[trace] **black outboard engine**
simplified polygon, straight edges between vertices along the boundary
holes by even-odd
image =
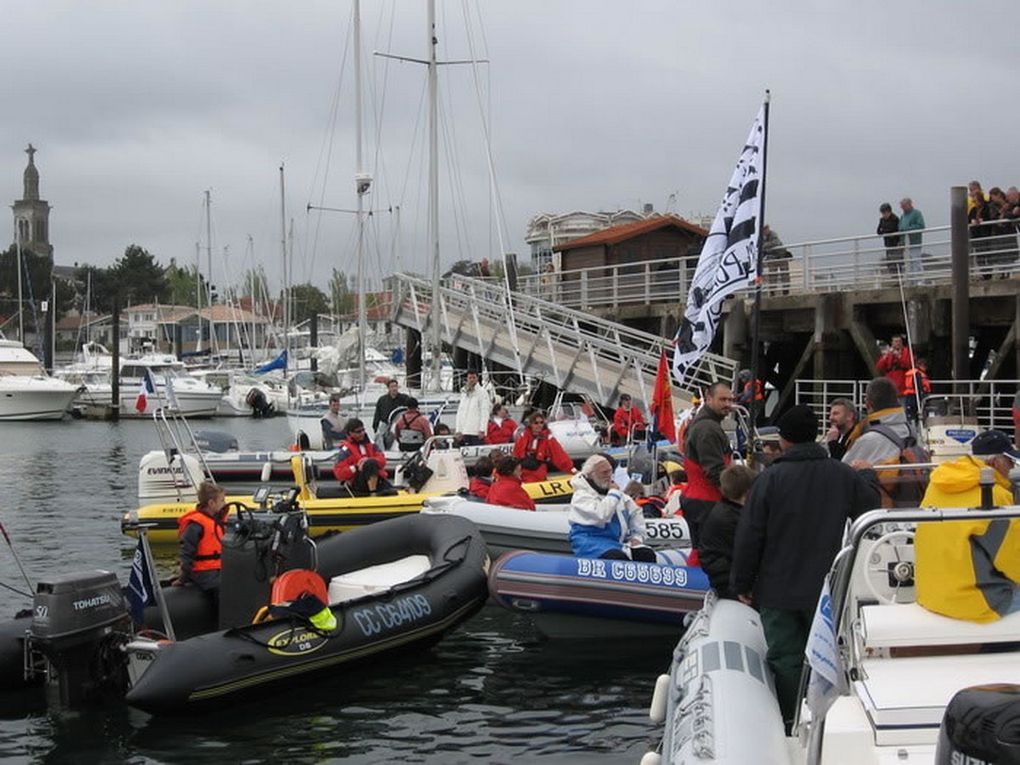
[[[35,653],[44,656],[49,690],[57,695],[61,706],[75,706],[94,698],[99,692],[111,690],[122,692],[126,682],[124,654],[118,649],[128,638],[131,628],[131,620],[124,601],[121,588],[114,574],[97,570],[58,576],[38,582],[34,599],[33,621],[29,632],[30,654]]]
[[[239,450],[238,440],[234,435],[222,431],[210,430],[195,430],[195,444],[204,452],[224,453]]]
[[[1020,685],[1003,684],[968,687],[957,692],[947,706],[940,729],[935,761],[936,765],[1015,765],[1020,764]]]
[[[246,404],[252,408],[253,416],[257,418],[264,418],[271,417],[275,412],[275,408],[273,404],[269,402],[264,392],[258,388],[250,389],[245,398]]]
[[[273,510],[250,511],[242,513],[235,522],[229,524],[223,540],[220,598],[219,629],[249,625],[259,609],[269,603],[272,578],[286,570],[315,567],[315,547],[308,535],[307,521],[303,511],[295,509],[294,502],[297,492],[295,488],[290,498],[280,501]]]

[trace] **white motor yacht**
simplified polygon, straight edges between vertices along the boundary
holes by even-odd
[[[53,378],[46,374],[38,358],[19,342],[5,339],[0,336],[0,420],[59,420],[68,409],[78,390],[78,386]]]

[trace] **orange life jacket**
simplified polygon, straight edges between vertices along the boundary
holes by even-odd
[[[188,524],[194,522],[202,527],[203,532],[199,540],[194,563],[192,567],[193,572],[221,570],[222,546],[222,540],[224,533],[223,525],[197,508],[183,516],[178,520],[178,533],[180,538]]]
[[[913,396],[915,393],[915,382],[918,377],[920,378],[921,393],[927,394],[931,392],[931,385],[928,375],[920,369],[916,368],[912,368],[906,374],[904,382],[904,396]]]

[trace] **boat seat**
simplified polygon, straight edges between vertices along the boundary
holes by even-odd
[[[330,581],[328,592],[330,605],[336,604],[373,594],[388,589],[393,586],[416,578],[431,568],[431,561],[428,555],[412,555],[394,561],[357,570],[333,577]]]
[[[864,649],[887,649],[920,646],[939,646],[1020,642],[1020,613],[1010,614],[994,622],[980,623],[951,618],[930,611],[916,603],[903,604],[875,605],[862,606],[860,614],[860,628]]]

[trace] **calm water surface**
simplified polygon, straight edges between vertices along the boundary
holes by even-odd
[[[53,712],[34,699],[0,696],[0,761],[7,763],[263,763],[349,762],[356,763],[581,763],[638,762],[655,733],[647,720],[647,706],[655,676],[669,665],[669,643],[564,644],[542,640],[526,618],[489,606],[431,650],[377,660],[368,666],[325,674],[283,692],[226,702],[220,710],[200,717],[154,718],[120,704],[74,712]],[[33,580],[41,574],[98,568],[114,570],[125,583],[134,543],[119,534],[119,515],[135,505],[139,456],[159,444],[151,422],[68,422],[27,424],[0,423],[0,519],[11,536],[15,551]],[[267,421],[223,419],[195,426],[233,431],[244,448],[278,448],[288,437],[284,419]],[[10,549],[0,540],[0,584],[26,590]],[[0,614],[8,616],[28,604],[27,598],[0,588]]]

